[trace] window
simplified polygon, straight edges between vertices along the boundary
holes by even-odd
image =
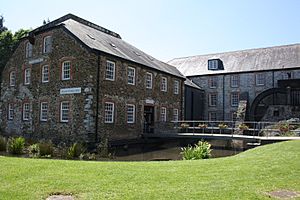
[[[134,123],[135,121],[135,105],[129,104],[127,104],[127,123]]]
[[[104,119],[105,123],[113,123],[114,121],[114,103],[108,102],[106,102],[105,105],[105,112]]]
[[[231,87],[239,87],[239,75],[232,75],[231,78]]]
[[[106,70],[106,72],[105,79],[108,80],[114,81],[115,79],[115,63],[111,61],[107,61]]]
[[[178,116],[178,109],[173,109],[173,121],[178,121],[179,117]]]
[[[50,66],[46,65],[42,67],[42,83],[50,82],[49,81],[49,67]]]
[[[16,75],[15,71],[11,71],[13,72],[10,72],[9,80],[10,82],[10,86],[15,86],[16,80]]]
[[[239,93],[234,92],[236,93],[231,93],[231,106],[238,106],[239,102]]]
[[[174,83],[174,94],[179,94],[179,81],[175,80]]]
[[[24,83],[25,85],[29,85],[30,84],[31,72],[29,68],[28,68],[24,70]]]
[[[11,120],[14,118],[14,109],[13,104],[8,104],[8,119]]]
[[[217,88],[218,84],[218,77],[210,77],[209,80],[209,87],[212,88]]]
[[[146,88],[148,89],[152,89],[152,73],[147,72],[146,75]]]
[[[29,42],[27,42],[26,45],[26,58],[28,58],[32,57],[32,55],[33,45]]]
[[[259,73],[257,74],[256,75],[256,85],[259,86],[265,85],[265,74],[263,73]]]
[[[29,103],[24,103],[23,106],[23,119],[24,121],[28,121],[29,119],[30,108]]]
[[[166,92],[167,92],[167,78],[166,77],[162,77],[161,82],[161,91]]]
[[[216,106],[217,104],[217,94],[215,93],[210,93],[209,96],[209,106]]]
[[[128,84],[131,85],[135,85],[135,68],[129,67],[128,68],[127,74],[128,76]]]
[[[43,53],[50,53],[52,50],[52,37],[51,36],[47,36],[44,38],[43,49]]]
[[[166,112],[166,108],[165,107],[161,107],[161,120],[162,122],[166,122],[166,116],[167,116]]]
[[[66,61],[62,63],[62,80],[70,80],[71,78],[71,63],[70,61]]]
[[[63,122],[69,122],[69,115],[70,105],[69,101],[63,101],[65,102],[61,102],[60,118],[60,121]]]
[[[216,121],[217,119],[217,113],[215,112],[209,112],[208,115],[209,121]]]
[[[40,121],[47,121],[48,117],[48,103],[46,102],[42,102],[40,105]]]
[[[218,60],[208,60],[208,69],[210,70],[214,70],[218,69]]]

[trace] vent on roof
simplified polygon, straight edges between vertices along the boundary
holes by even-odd
[[[88,34],[87,35],[90,39],[95,40],[95,38]]]
[[[155,59],[153,57],[149,56],[146,56],[152,61]]]
[[[110,43],[111,46],[115,48],[116,48],[116,45],[112,43]]]
[[[137,53],[139,52],[133,51],[137,56],[141,56],[141,54]]]

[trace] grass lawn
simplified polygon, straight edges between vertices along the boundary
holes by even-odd
[[[32,159],[5,157],[0,157],[0,199],[45,199],[50,193],[72,193],[78,199],[181,199],[270,199],[266,192],[283,189],[300,192],[300,141],[290,141],[259,147],[231,157],[194,161],[136,162],[103,162]]]

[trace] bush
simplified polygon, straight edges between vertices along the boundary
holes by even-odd
[[[84,150],[82,145],[78,143],[74,143],[71,147],[68,148],[67,154],[67,158],[70,159],[76,158],[80,156],[80,154],[84,153]]]
[[[0,136],[0,151],[6,151],[6,147],[7,143],[6,138],[2,136]]]
[[[11,138],[8,140],[7,147],[8,152],[12,154],[18,155],[23,153],[25,145],[25,139],[23,137],[19,137],[17,138]]]
[[[180,150],[182,150],[181,154],[182,154],[184,160],[193,160],[202,159],[206,159],[211,157],[211,152],[212,150],[210,148],[211,146],[212,145],[207,142],[203,141],[199,141],[198,144],[195,144],[194,147],[192,146],[185,147]]]
[[[39,158],[40,156],[40,151],[39,144],[33,144],[29,146],[28,150],[29,152],[29,156],[33,158]]]
[[[53,156],[53,144],[50,142],[41,142],[37,145],[39,146],[40,154],[41,157],[49,157]]]

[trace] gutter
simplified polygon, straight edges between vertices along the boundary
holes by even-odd
[[[99,92],[100,76],[100,69],[101,65],[100,58],[100,54],[98,51],[97,56],[97,78],[96,85],[97,83],[96,88],[96,115],[95,122],[96,120],[95,125],[95,143],[99,142],[98,141],[99,134],[98,133],[98,122],[99,106]]]

